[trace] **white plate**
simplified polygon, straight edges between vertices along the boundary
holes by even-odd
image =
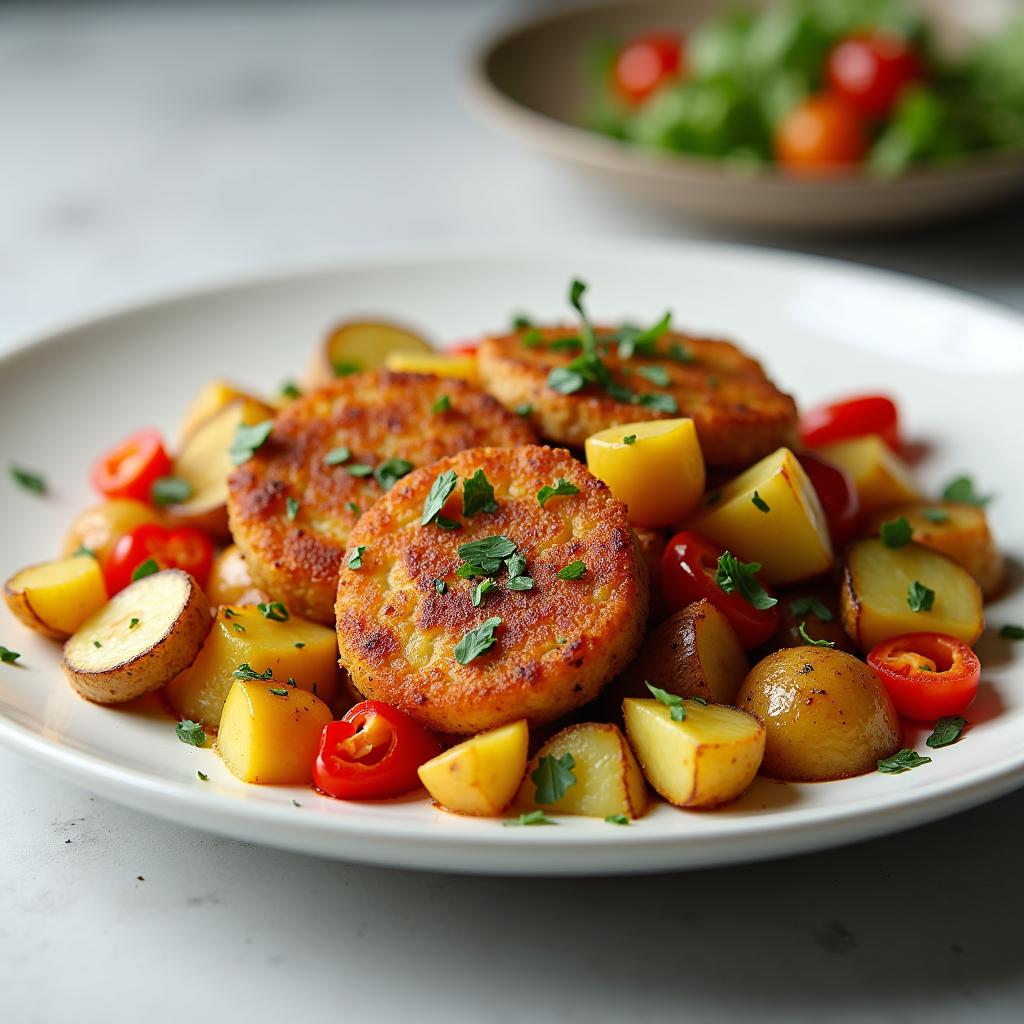
[[[0,428],[4,460],[41,469],[54,486],[54,496],[41,501],[3,479],[0,571],[54,556],[72,514],[91,499],[85,476],[92,455],[132,428],[148,423],[173,431],[188,398],[206,378],[222,374],[268,390],[297,373],[325,326],[342,315],[385,314],[423,327],[437,338],[457,341],[505,324],[511,312],[566,318],[565,289],[572,274],[589,280],[595,316],[654,319],[669,305],[683,326],[733,337],[765,360],[774,378],[804,401],[883,387],[899,396],[909,435],[930,445],[919,475],[931,489],[963,469],[998,496],[991,507],[996,534],[1011,556],[1024,552],[1024,489],[1017,448],[1024,433],[1024,322],[1005,311],[934,285],[819,259],[727,246],[639,244],[613,241],[562,248],[427,250],[352,266],[249,282],[163,301],[71,328],[23,347],[0,363]],[[18,667],[0,666],[0,741],[89,789],[163,817],[243,839],[336,857],[402,866],[472,872],[570,874],[644,871],[743,861],[823,847],[896,830],[955,812],[1007,791],[1024,782],[1024,650],[988,632],[978,647],[985,665],[983,689],[970,715],[974,727],[959,744],[933,753],[933,763],[899,776],[870,775],[837,783],[792,786],[760,780],[741,801],[714,813],[681,812],[664,805],[628,828],[585,819],[563,819],[557,827],[506,828],[499,822],[451,817],[418,798],[386,805],[340,803],[297,789],[245,786],[231,778],[214,754],[180,744],[168,716],[95,707],[75,696],[60,675],[57,647],[29,634],[5,612],[0,613],[0,643],[24,652]],[[1024,602],[1019,585],[989,609],[990,623],[1024,622]],[[923,733],[907,738],[923,751]]]

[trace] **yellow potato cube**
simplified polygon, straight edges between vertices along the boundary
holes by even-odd
[[[851,477],[859,497],[861,514],[866,515],[896,504],[918,500],[921,496],[910,475],[909,469],[877,434],[862,437],[821,447],[815,452],[845,471]]]
[[[701,500],[705,484],[705,465],[693,419],[681,418],[617,425],[588,437],[585,442],[586,461],[591,472],[608,485],[613,495],[628,506],[630,522],[645,527],[660,527],[679,522],[691,513]]]
[[[657,700],[628,698],[623,703],[626,731],[647,780],[663,798],[680,807],[709,807],[721,804],[740,796],[752,782],[765,756],[766,728],[757,718],[738,709],[722,705],[702,705],[695,701],[686,701],[684,721],[672,721],[670,708]]]
[[[643,776],[630,747],[622,733],[615,725],[604,723],[584,723],[564,728],[544,744],[530,764],[515,799],[515,807],[525,811],[540,809],[550,813],[602,817],[624,815],[631,818],[643,816],[647,806],[647,791]],[[538,785],[533,777],[540,767],[542,758],[556,758],[566,764],[566,754],[571,756],[571,771],[575,778],[560,798],[552,801],[538,800]]]
[[[712,503],[691,521],[690,528],[716,541],[742,560],[762,563],[761,575],[772,584],[787,584],[817,576],[832,567],[833,555],[826,518],[814,487],[792,450],[781,448],[754,465],[720,489]]]
[[[396,351],[388,354],[385,360],[386,367],[391,371],[413,373],[463,379],[472,382],[477,382],[477,363],[474,355],[448,355],[438,352],[427,353],[408,351]]]
[[[102,572],[95,558],[83,554],[26,568],[7,580],[4,587],[5,600],[14,615],[33,630],[55,639],[63,639],[76,632],[83,623],[107,603],[107,594]]]
[[[262,405],[261,400],[230,383],[222,379],[213,379],[206,384],[195,397],[186,411],[179,433],[179,440],[184,441],[201,425],[222,409],[232,403],[241,400],[245,400]]]
[[[332,719],[331,710],[311,693],[273,681],[248,681],[236,680],[228,693],[220,723],[215,749],[232,773],[245,782],[260,784],[302,785],[311,783],[313,766],[323,729]]]
[[[523,777],[527,763],[529,735],[526,720],[518,721],[481,734],[452,747],[418,768],[420,780],[436,802],[448,810],[467,815],[482,816],[498,816],[511,801]]]
[[[310,691],[329,704],[335,699],[339,686],[336,637],[331,628],[293,617],[284,622],[265,617],[254,605],[220,606],[211,632],[194,663],[167,684],[165,695],[179,717],[201,722],[214,730],[220,720],[225,700],[235,680],[233,673],[243,664],[248,664],[258,675],[270,670],[274,679],[294,681],[300,689]]]

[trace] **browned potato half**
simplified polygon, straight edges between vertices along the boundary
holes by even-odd
[[[853,653],[856,649],[842,626],[835,585],[820,584],[812,587],[805,587],[779,595],[780,623],[779,628],[769,643],[772,648],[805,646],[808,642],[800,633],[801,624],[810,639],[830,641],[836,649]]]
[[[708,600],[700,600],[676,612],[647,635],[636,658],[609,689],[602,700],[610,715],[619,716],[622,700],[627,697],[650,698],[647,683],[682,697],[697,696],[714,703],[731,704],[749,668],[743,648],[726,618]]]
[[[102,609],[88,619],[65,644],[62,666],[74,689],[85,698],[98,703],[121,703],[157,689],[188,667],[197,656],[212,625],[210,606],[200,587],[190,575],[178,569],[167,569],[139,579],[113,597]]]
[[[243,553],[236,545],[230,545],[218,554],[214,559],[206,589],[207,595],[212,605],[255,604],[268,601],[270,597],[259,589],[253,581]]]
[[[107,595],[103,575],[98,562],[91,555],[82,554],[26,568],[7,580],[4,586],[4,597],[12,613],[24,624],[35,631],[53,639],[66,639],[90,616],[106,603]]]
[[[307,376],[307,386],[318,387],[329,383],[337,377],[375,369],[383,366],[389,353],[400,351],[430,353],[434,351],[430,343],[417,333],[396,324],[379,321],[353,321],[340,324],[332,329],[315,352]]]
[[[737,697],[737,706],[757,716],[767,727],[767,739],[762,772],[774,778],[793,781],[823,781],[853,776],[874,770],[877,760],[893,753],[901,747],[900,727],[891,699],[873,671],[852,655],[828,648],[807,646],[783,649],[766,657],[750,671]]]
[[[897,506],[875,515],[868,523],[868,532],[877,535],[883,522],[905,517],[912,528],[914,542],[948,556],[966,569],[978,584],[985,598],[991,597],[1001,588],[1005,574],[1004,559],[991,534],[985,510],[977,505],[942,501],[930,503],[916,503]]]
[[[545,743],[528,766],[514,804],[520,810],[540,809],[552,813],[600,817],[619,815],[635,818],[642,816],[647,806],[647,791],[643,776],[626,738],[616,726],[605,723],[583,723],[565,728]],[[538,798],[548,795],[533,778],[545,758],[558,759],[563,768],[568,767],[575,779],[558,799],[548,801]]]
[[[934,632],[948,634],[973,645],[984,628],[982,597],[977,583],[960,565],[938,552],[914,543],[895,548],[887,546],[879,539],[872,538],[857,542],[848,552],[840,598],[843,627],[861,651],[868,651],[877,644],[892,637],[915,632]]]
[[[868,515],[878,510],[920,499],[920,493],[911,476],[909,467],[898,457],[878,435],[873,434],[821,447],[817,453],[843,470],[850,476],[858,493],[861,515]]]

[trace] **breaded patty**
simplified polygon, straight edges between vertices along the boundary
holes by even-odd
[[[640,352],[625,358],[618,344],[602,340],[597,351],[612,380],[615,398],[602,385],[591,383],[572,393],[562,393],[548,385],[549,374],[556,368],[567,368],[582,349],[566,341],[580,336],[577,328],[551,327],[486,338],[480,346],[478,360],[481,380],[486,389],[511,410],[529,405],[531,422],[545,439],[580,448],[587,436],[620,423],[678,416],[693,417],[706,461],[711,465],[745,467],[780,446],[792,444],[796,439],[797,411],[793,399],[776,388],[758,363],[729,342],[665,331],[641,356]],[[611,328],[597,328],[598,339],[608,339],[613,332]]]
[[[339,568],[353,524],[378,500],[397,475],[469,447],[529,444],[535,438],[529,424],[506,410],[490,396],[464,381],[384,371],[349,376],[294,401],[277,415],[268,441],[229,478],[229,527],[256,585],[287,605],[294,614],[333,626]]]
[[[349,539],[358,567],[343,568],[338,588],[337,629],[341,663],[363,695],[400,707],[433,730],[463,736],[526,717],[532,726],[548,722],[595,698],[604,685],[632,659],[645,628],[648,602],[648,572],[622,503],[568,451],[530,445],[511,449],[479,448],[442,460],[405,478],[358,522]],[[457,529],[421,524],[429,494],[446,472],[459,478],[439,514]],[[464,514],[464,481],[480,471],[494,488],[493,503],[471,517]],[[495,643],[465,663],[468,652],[457,647],[469,632],[491,621]],[[487,539],[502,553],[500,563],[484,564],[461,546]],[[542,508],[537,492],[566,480],[577,492],[550,498]],[[458,575],[467,557],[473,562],[474,579]]]

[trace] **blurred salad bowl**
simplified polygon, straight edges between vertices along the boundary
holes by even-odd
[[[573,8],[538,18],[493,38],[474,58],[471,93],[485,117],[533,147],[595,175],[617,187],[707,222],[738,228],[808,232],[845,232],[893,229],[967,211],[1024,190],[1024,12],[1008,0],[982,0],[969,4],[895,0],[789,0],[732,4],[714,0],[621,2]]]

